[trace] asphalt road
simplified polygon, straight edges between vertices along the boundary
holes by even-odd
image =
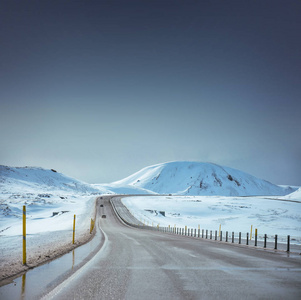
[[[123,225],[115,214],[107,198],[98,203],[105,206],[99,210],[100,215],[106,214],[106,218],[99,218],[99,225],[105,236],[105,242],[100,252],[82,268],[44,297],[47,299],[208,299],[301,299],[301,256],[260,249],[256,250],[244,247],[213,241],[133,228]]]

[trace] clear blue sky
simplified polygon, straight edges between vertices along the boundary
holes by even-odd
[[[103,183],[120,179],[148,165],[169,161],[184,160],[211,162],[236,168],[277,184],[301,185],[301,123],[300,119],[301,97],[301,1],[276,1],[98,1],[2,1],[0,5],[0,164],[15,166],[38,166],[55,169],[66,174],[91,183]]]

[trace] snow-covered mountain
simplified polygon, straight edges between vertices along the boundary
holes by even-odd
[[[121,186],[125,185],[139,187],[160,194],[193,195],[210,195],[233,196],[268,195],[286,195],[293,192],[295,189],[281,187],[238,170],[227,167],[223,167],[212,163],[190,162],[185,161],[181,162],[180,161],[154,165],[147,167],[124,179],[113,183],[115,185]]]
[[[9,167],[0,165],[0,189],[2,193],[11,193],[49,192],[58,191],[82,193],[101,193],[100,189],[92,187],[91,185],[57,172],[56,170],[49,170],[41,168],[29,167]]]

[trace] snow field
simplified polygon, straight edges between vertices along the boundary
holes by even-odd
[[[0,280],[26,269],[22,264],[22,211],[23,205],[26,205],[26,240],[27,262],[29,266],[34,266],[71,250],[74,245],[72,245],[73,225],[74,214],[76,215],[75,238],[75,245],[86,241],[91,237],[90,232],[90,226],[91,218],[95,218],[95,197],[79,195],[66,194],[58,196],[51,194],[42,194],[47,197],[40,198],[40,196],[31,194],[31,198],[29,195],[23,195],[23,198],[15,198],[5,201],[5,206],[9,208],[6,216],[0,215]]]
[[[271,236],[278,235],[279,242],[286,240],[287,235],[291,235],[292,242],[301,244],[301,202],[296,202],[286,201],[282,199],[278,200],[260,197],[236,197],[214,196],[148,196],[144,197],[130,197],[122,198],[122,202],[137,219],[150,226],[171,227],[185,227],[197,229],[200,224],[200,229],[218,231],[220,224],[222,232],[235,232],[237,237],[239,231],[244,235],[251,230],[251,224],[253,229],[253,237],[256,227],[260,238],[265,234]],[[160,211],[166,212],[164,217]]]

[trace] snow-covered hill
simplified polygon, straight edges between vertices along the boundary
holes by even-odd
[[[299,188],[299,189],[292,193],[287,195],[284,197],[283,197],[284,199],[293,200],[299,200],[301,203],[301,188]]]
[[[185,161],[181,162],[172,162],[154,165],[147,167],[124,179],[112,184],[121,186],[125,185],[139,187],[160,194],[193,195],[211,195],[234,196],[267,195],[286,195],[293,192],[295,189],[281,187],[238,170],[227,167],[223,167],[212,163],[190,162]]]
[[[50,192],[57,191],[83,193],[95,193],[106,192],[106,190],[101,190],[98,188],[92,187],[91,185],[57,172],[56,170],[49,170],[41,168],[29,167],[9,167],[0,165],[0,189],[2,193],[11,193]]]

